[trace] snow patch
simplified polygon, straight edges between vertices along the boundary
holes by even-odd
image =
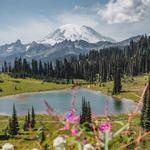
[[[14,47],[13,46],[9,46],[11,47],[8,47],[6,51],[8,52],[12,52]]]
[[[96,43],[100,41],[108,41],[112,42],[116,41],[108,37],[106,37],[97,32],[93,29],[91,27],[85,26],[79,26],[71,24],[67,24],[63,26],[62,26],[56,30],[51,34],[43,39],[37,42],[40,43],[45,44],[49,44],[53,46],[54,45],[57,43],[59,43],[65,40],[72,40],[70,41],[82,40],[86,41],[90,43]]]
[[[26,50],[27,52],[30,47],[30,45],[29,45],[27,47],[26,45]]]

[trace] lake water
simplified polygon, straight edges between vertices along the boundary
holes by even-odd
[[[17,112],[19,114],[27,114],[28,108],[32,109],[31,108],[33,105],[35,109],[35,113],[46,114],[46,107],[44,103],[44,100],[48,100],[47,101],[51,107],[55,109],[58,113],[64,114],[65,113],[71,109],[71,104],[73,93],[71,89],[67,90],[52,91],[46,92],[32,93],[26,94],[22,94],[14,96],[1,97],[0,100],[0,114],[11,114],[12,112],[12,108],[13,102],[16,106]],[[107,97],[99,92],[94,91],[86,89],[80,88],[81,89],[76,89],[75,93],[76,101],[76,108],[78,113],[80,113],[81,109],[82,99],[83,96],[89,101],[91,105],[92,111],[99,115],[104,115],[105,113],[105,107],[106,99],[108,98],[108,110],[109,114],[113,114],[126,112],[131,111],[135,108],[135,103],[131,101],[117,101],[112,98],[113,97]]]

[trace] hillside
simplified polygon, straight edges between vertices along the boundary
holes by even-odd
[[[71,87],[71,84],[61,84],[60,82],[60,84],[44,82],[42,80],[30,79],[32,78],[22,79],[18,78],[18,79],[10,77],[9,75],[4,74],[0,74],[0,87],[1,91],[0,92],[0,96],[14,95],[17,94],[29,92],[36,92],[52,90],[59,90],[69,88]]]

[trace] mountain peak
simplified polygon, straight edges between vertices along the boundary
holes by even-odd
[[[111,38],[107,37],[106,37],[102,35],[96,31],[91,27],[85,26],[86,25],[80,26],[72,24],[67,24],[65,25],[64,25],[60,27],[51,34],[38,42],[41,43],[55,45],[57,43],[59,43],[65,40],[72,40],[70,41],[82,40],[86,41],[90,43],[96,43],[100,41],[108,41],[112,42],[116,41]]]
[[[20,45],[21,45],[21,40],[19,39],[13,44]]]
[[[73,24],[67,24],[63,25],[59,27],[60,29],[73,28],[79,28],[80,26]]]
[[[17,39],[19,40],[17,40],[14,42],[8,43],[10,44],[5,44],[6,46],[9,45],[18,45],[16,46],[21,45],[22,45],[21,40]]]

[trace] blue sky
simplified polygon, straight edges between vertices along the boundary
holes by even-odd
[[[111,37],[119,41],[124,39],[128,37],[140,34],[150,34],[150,30],[149,26],[150,22],[150,0],[0,0],[0,44],[14,41],[20,39],[25,43],[40,39],[45,36],[49,34],[61,25],[68,24],[86,25],[92,27],[103,35]]]

